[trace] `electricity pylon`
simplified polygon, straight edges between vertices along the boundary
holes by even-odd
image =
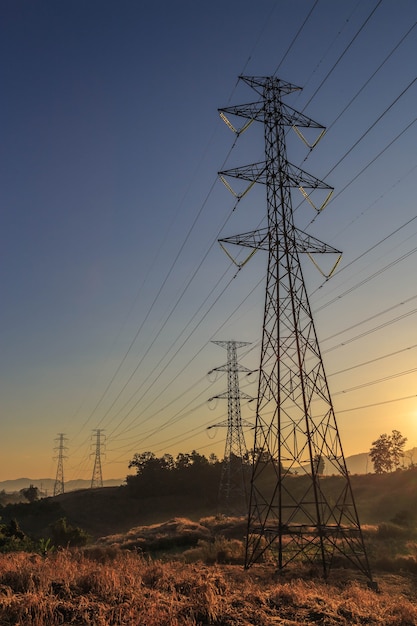
[[[67,448],[65,445],[66,438],[63,433],[59,433],[55,440],[59,444],[54,448],[58,452],[58,456],[54,459],[57,460],[57,466],[56,479],[55,479],[53,495],[56,496],[64,493],[64,474],[63,461],[65,457],[64,453]]]
[[[94,429],[93,432],[95,435],[96,440],[95,443],[95,450],[94,457],[95,455],[94,465],[91,483],[91,489],[96,488],[103,487],[102,468],[101,462],[101,458],[103,453],[102,442],[102,429]]]
[[[373,583],[349,476],[346,465],[300,262],[300,253],[336,253],[340,259],[340,252],[299,229],[294,224],[291,187],[298,188],[312,206],[311,190],[323,190],[328,197],[318,211],[327,203],[332,190],[328,185],[287,161],[286,139],[287,127],[293,128],[310,149],[318,142],[308,143],[300,129],[314,129],[320,138],[325,128],[283,103],[283,97],[300,88],[274,77],[251,77],[241,76],[242,80],[258,94],[257,102],[219,109],[220,115],[231,129],[240,133],[254,120],[263,124],[266,161],[225,171],[218,174],[232,192],[227,176],[250,182],[248,189],[256,182],[266,186],[267,227],[221,240],[223,246],[230,243],[268,252],[268,260],[258,390],[245,562],[246,568],[272,554],[279,571],[295,560],[303,560],[321,565],[324,577],[340,562],[353,564]],[[234,128],[227,115],[239,116],[249,120],[239,132]],[[338,475],[329,477],[322,476],[323,461],[327,474]]]
[[[210,400],[217,398],[228,400],[228,416],[227,421],[208,427],[227,427],[227,432],[224,456],[221,472],[218,499],[218,513],[233,515],[241,515],[246,513],[248,504],[246,485],[248,481],[247,472],[245,472],[245,460],[247,461],[247,451],[243,428],[244,424],[252,427],[252,424],[242,422],[240,399],[253,400],[253,398],[239,389],[239,372],[251,373],[253,371],[237,363],[237,349],[250,344],[246,342],[231,341],[213,341],[213,343],[227,349],[227,363],[210,371],[209,374],[216,371],[221,372],[227,372],[227,391],[212,397]]]

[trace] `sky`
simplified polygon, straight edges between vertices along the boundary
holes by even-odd
[[[58,434],[65,434],[64,480],[91,479],[99,429],[103,479],[125,477],[133,454],[151,450],[158,456],[192,451],[223,456],[226,436],[227,401],[207,401],[227,389],[225,373],[206,374],[226,362],[226,351],[212,341],[238,340],[251,344],[239,350],[239,363],[252,370],[258,369],[267,257],[260,251],[238,272],[216,240],[257,228],[266,215],[265,189],[255,185],[239,204],[218,178],[218,171],[263,160],[262,126],[255,123],[238,138],[219,117],[218,108],[255,101],[257,95],[237,77],[274,75],[303,88],[285,101],[328,129],[311,152],[292,132],[287,135],[288,159],[335,188],[332,199],[320,214],[293,195],[295,224],[344,253],[340,264],[329,281],[305,258],[303,269],[345,456],[368,451],[376,437],[397,428],[408,439],[407,447],[417,446],[417,312],[416,113],[417,5],[414,0],[261,0],[214,0],[204,3],[187,0],[70,0],[3,0],[0,7],[1,97],[0,318],[0,481],[26,476],[35,479],[56,476]],[[240,379],[241,391],[256,396],[255,374]],[[242,402],[242,419],[254,421],[253,403]],[[249,448],[252,434],[245,434]]]

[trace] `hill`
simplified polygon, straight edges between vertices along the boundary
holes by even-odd
[[[92,490],[87,489],[70,492],[54,497],[45,498],[33,503],[9,504],[1,508],[0,513],[3,523],[16,518],[24,532],[36,537],[47,537],[49,525],[64,517],[73,525],[81,528],[90,534],[93,539],[112,534],[128,532],[133,527],[158,523],[177,517],[186,517],[195,521],[207,516],[215,516],[217,507],[217,496],[215,490],[201,489],[199,494],[189,492],[185,484],[183,490],[173,494],[138,496],[125,486],[107,487]],[[400,517],[417,521],[417,467],[383,475],[352,475],[351,481],[360,520],[362,525],[389,522]],[[292,486],[294,497],[298,497],[297,491],[304,488],[302,479],[293,478]],[[330,486],[334,485],[335,494],[340,491],[337,483],[339,477],[322,477]]]
[[[26,489],[31,485],[38,488],[41,493],[45,496],[52,495],[53,493],[55,483],[55,479],[47,478],[40,479],[22,478],[0,481],[0,491],[4,490],[7,493],[11,493],[18,492],[22,489]],[[90,487],[91,481],[79,479],[65,482],[65,491],[68,492],[82,489],[86,489]],[[125,480],[123,477],[119,479],[109,479],[103,481],[103,487],[109,487],[118,486],[123,484]]]
[[[352,474],[366,474],[373,471],[373,465],[369,453],[365,452],[350,456],[346,458],[346,463],[348,471]],[[417,460],[417,448],[415,447],[404,452],[403,463],[405,467],[411,467]]]
[[[0,491],[4,491],[7,493],[14,493],[19,491],[32,485],[38,488],[43,496],[49,496],[53,494],[55,479],[49,478],[38,479],[26,478],[19,478],[17,479],[0,481]],[[368,452],[364,452],[346,457],[346,463],[348,471],[351,475],[358,474],[366,474],[373,471],[373,466]],[[84,480],[80,479],[65,482],[65,492],[71,492],[90,488],[90,480]],[[417,449],[416,447],[404,452],[404,466],[407,467],[411,466],[417,458]],[[103,487],[113,487],[122,486],[126,481],[126,477],[122,478],[108,479],[103,481]],[[324,472],[326,475],[326,466]]]

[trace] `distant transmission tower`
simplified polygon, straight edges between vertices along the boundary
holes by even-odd
[[[56,496],[64,493],[64,474],[63,461],[65,457],[64,453],[67,449],[65,446],[66,437],[63,433],[59,433],[56,439],[58,445],[55,448],[58,454],[56,458],[57,462],[57,466],[56,479],[55,479],[53,495]]]
[[[213,343],[227,349],[227,363],[210,371],[227,372],[228,390],[211,398],[228,398],[228,417],[227,422],[223,422],[210,427],[227,427],[227,434],[219,488],[218,507],[218,513],[241,515],[247,512],[247,491],[246,487],[247,479],[245,472],[244,458],[248,455],[245,442],[241,412],[240,399],[252,400],[254,398],[239,390],[239,372],[251,373],[253,371],[237,363],[237,349],[250,344],[246,342],[232,341],[213,341]]]
[[[229,127],[235,130],[226,115],[240,116],[251,121],[262,122],[264,131],[265,161],[218,173],[231,191],[227,176],[266,186],[267,228],[220,240],[225,245],[231,243],[268,252],[268,263],[258,389],[253,464],[251,481],[245,566],[249,567],[271,553],[280,571],[290,563],[300,559],[320,564],[325,578],[333,566],[346,561],[358,568],[373,586],[371,573],[346,465],[300,262],[299,253],[335,253],[341,258],[338,251],[297,228],[294,223],[291,188],[298,188],[306,199],[314,206],[307,190],[325,190],[326,200],[318,210],[322,209],[330,197],[331,187],[287,161],[286,132],[290,126],[311,150],[324,132],[324,128],[282,102],[283,97],[299,88],[274,77],[241,77],[258,95],[257,102],[220,109],[220,114]],[[315,142],[309,144],[299,128],[315,129],[318,136]],[[324,464],[327,474],[338,475],[325,478],[322,474]]]
[[[91,483],[91,488],[96,488],[103,487],[102,468],[101,462],[101,458],[103,453],[102,440],[103,437],[101,429],[96,429],[92,431],[95,433],[95,456],[94,465]]]

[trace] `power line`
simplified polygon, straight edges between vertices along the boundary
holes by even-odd
[[[339,375],[367,365],[370,365],[387,358],[403,353],[412,349],[417,348],[417,344],[412,345],[395,351],[369,360],[331,373],[328,376],[329,378],[333,376]]]
[[[366,409],[397,402],[416,398],[417,394],[412,394],[414,395],[405,396],[397,398],[387,400],[359,406],[338,410],[338,414],[348,412]]]
[[[398,179],[387,189],[368,205],[366,209],[365,209],[340,230],[338,231],[337,235],[338,237],[342,233],[359,219],[365,215],[365,213],[378,203],[386,194],[392,190],[397,186],[417,168],[417,164],[416,164],[402,176]],[[363,256],[379,244],[377,244],[364,252],[358,257],[352,261],[342,267],[337,269],[333,276],[338,274],[343,271],[359,258]],[[381,241],[384,241],[400,230],[404,225],[403,225],[391,233],[385,238]],[[417,216],[416,216],[409,221],[413,221]],[[390,145],[394,142],[390,142],[389,146]],[[405,225],[409,223],[408,221]],[[400,133],[403,134],[403,131]]]
[[[335,333],[321,340],[322,343],[329,340],[333,339],[338,336],[356,328],[385,314],[394,310],[400,306],[403,306],[408,303],[416,299],[417,295],[415,295],[407,299],[390,307],[354,324]]]
[[[327,134],[331,129],[357,98],[376,75],[382,68],[400,46],[406,39],[412,31],[416,26],[417,22],[414,23],[401,38],[394,47],[379,65],[375,71],[371,75],[363,84],[362,86],[355,94],[348,103],[333,121],[327,129]]]
[[[364,137],[366,133],[359,139],[358,140],[354,145],[354,146],[351,147],[349,151],[352,150],[355,145],[357,145],[357,142],[358,144],[360,140]],[[394,101],[395,102],[391,104],[389,108],[391,108],[391,105],[392,107],[394,103],[400,98],[402,94],[401,93],[399,97],[398,95],[398,98]],[[367,132],[369,132],[370,128],[371,128],[378,122],[380,118],[377,118],[379,119],[375,122],[374,123],[368,130]],[[405,93],[405,92],[408,88],[402,92]],[[345,156],[349,153],[347,153],[343,156]],[[412,83],[408,86],[410,87]],[[386,112],[385,110],[384,114]],[[131,379],[130,377],[129,381]],[[342,160],[344,157],[341,159]],[[340,160],[339,163],[341,162]]]
[[[417,313],[417,308],[381,324],[360,334],[348,339],[337,345],[327,349],[322,352],[325,354],[336,349],[349,344],[373,333],[389,326],[408,317]]]
[[[413,85],[417,80],[416,76],[391,103],[378,117],[344,154],[330,170],[329,170],[324,178],[327,178],[354,149],[367,135],[381,120],[392,108],[407,92]]]
[[[250,297],[260,285],[263,281],[263,279],[260,279],[253,289],[249,292],[241,302],[237,305],[229,315],[227,319],[218,327],[212,335],[210,340],[206,342],[205,346],[202,346],[201,350],[212,341],[214,336],[219,335],[220,332],[225,326],[230,319],[232,319],[236,312],[242,305],[242,303]],[[174,377],[169,381],[168,386],[170,386],[178,377],[182,373],[189,367],[195,358],[196,358],[197,354],[194,355],[179,372],[176,373]],[[121,431],[121,435],[129,429],[126,427]],[[115,430],[113,430],[111,435],[114,435]],[[146,421],[152,418],[148,418]],[[144,423],[142,420],[141,424]],[[131,421],[130,425],[133,423]],[[137,406],[137,403],[134,405]]]
[[[307,15],[296,33],[287,49],[280,62],[273,73],[273,76],[275,76],[279,70],[285,59],[289,53],[311,16],[318,3],[318,0],[315,1],[312,7],[309,11]]]
[[[343,330],[345,331],[340,331],[342,332],[346,332],[347,329]],[[370,320],[365,320],[368,321]],[[365,322],[360,322],[363,323]],[[387,312],[386,310],[385,312]],[[399,306],[399,305],[398,304],[398,306]],[[394,306],[394,308],[395,308],[395,307]],[[382,314],[382,313],[381,312],[381,314]],[[380,315],[380,314],[379,313],[379,315]],[[394,319],[394,321],[395,321],[395,320]],[[342,345],[343,345],[343,344],[342,343]]]
[[[329,45],[326,50],[323,54],[313,71],[311,72],[310,76],[307,81],[303,85],[303,89],[305,91],[312,78],[326,57],[336,41],[343,31],[358,8],[361,4],[361,0],[359,0],[355,6],[349,14],[343,21],[343,26],[336,34],[332,41]],[[309,154],[305,157],[308,158]],[[327,132],[329,127],[327,127]]]
[[[190,363],[186,364],[189,365],[189,364]],[[404,130],[403,132],[405,132]],[[237,308],[238,308],[238,307],[237,306]],[[106,415],[107,415],[107,414],[106,413]]]
[[[406,259],[417,251],[417,246],[412,249],[406,253],[399,257],[395,259],[375,272],[346,290],[342,293],[315,309],[316,313],[326,308],[330,305],[346,296],[365,284],[366,284],[386,271]]]
[[[333,72],[344,56],[352,46],[354,42],[365,27],[381,4],[383,0],[379,0],[376,6],[372,10],[368,16],[364,21],[353,37],[343,51],[326,75],[302,109],[302,113],[311,102],[323,86],[324,84]]]
[[[407,124],[405,128],[396,135],[383,149],[362,168],[355,176],[348,181],[345,185],[337,194],[333,196],[331,202],[333,202],[352,184],[373,164],[375,163],[377,159],[385,153],[402,135],[406,133],[417,120],[417,117]],[[343,156],[341,160],[343,160]]]
[[[190,237],[193,230],[203,211],[217,181],[217,176],[213,182],[206,197],[199,210],[176,256],[151,305],[144,319],[139,327],[121,361],[106,386],[103,392],[89,416],[82,426],[81,430],[86,426],[96,412],[112,386],[120,370],[138,337],[143,327],[159,297],[173,270],[186,244]],[[253,53],[256,48],[269,21],[276,7],[274,6],[267,17],[252,48],[247,61],[243,68],[242,73],[249,62]],[[212,244],[207,251],[196,272],[198,271],[215,242],[214,240]],[[227,156],[223,164],[227,161],[233,149],[236,142],[234,142],[231,147]],[[235,87],[229,97],[229,100],[233,95]],[[175,215],[171,222],[171,227],[175,220]],[[211,142],[216,131],[214,131],[210,142]],[[159,249],[159,252],[162,248],[162,243]],[[222,227],[223,228],[227,220]]]
[[[334,396],[338,395],[345,394],[364,388],[378,384],[382,382],[386,382],[415,372],[417,371],[417,367],[413,368],[392,374],[364,383],[345,389],[334,392],[333,393]]]
[[[194,333],[221,297],[226,291],[229,286],[231,281],[236,277],[237,271],[236,273],[229,282],[222,290],[215,300],[201,318],[184,340],[159,373],[157,377],[153,379],[153,380],[139,399],[138,399],[125,416],[116,427],[117,429],[122,423],[143,399],[150,390],[157,382],[159,378],[171,363],[186,343]],[[197,355],[194,355],[190,361],[177,373],[165,387],[165,391],[169,387],[188,366]],[[153,402],[152,400],[143,410],[144,414],[149,409]],[[143,423],[147,421],[151,418],[146,418],[140,422]],[[110,434],[114,434],[115,430]],[[135,417],[133,421],[137,418]]]

